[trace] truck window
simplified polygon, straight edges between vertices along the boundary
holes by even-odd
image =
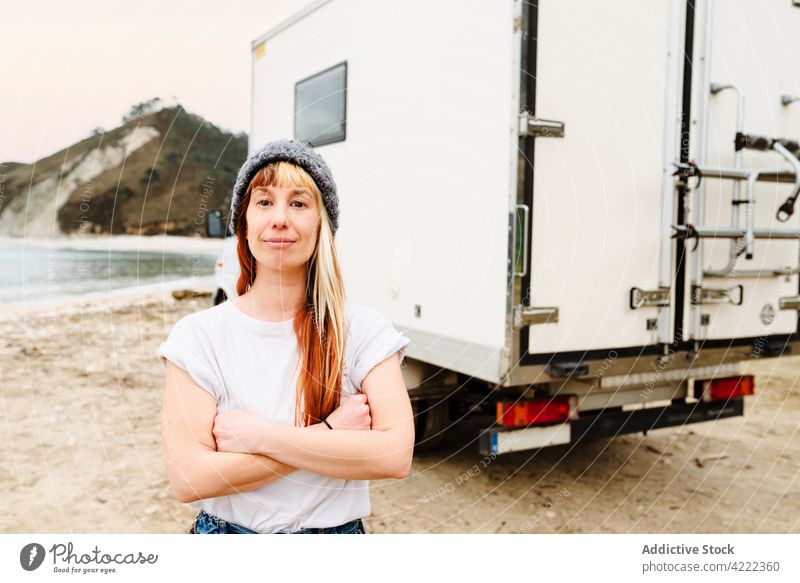
[[[295,139],[305,142],[314,147],[346,140],[346,120],[347,62],[345,61],[296,83],[295,88],[295,124],[294,129]]]

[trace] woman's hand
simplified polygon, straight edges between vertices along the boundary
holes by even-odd
[[[217,414],[214,421],[213,432],[217,451],[236,453],[260,453],[263,449],[265,442],[269,437],[270,425],[267,421],[250,411],[238,409]],[[330,414],[327,419],[333,429],[344,429],[367,430],[371,429],[371,417],[366,395],[362,393],[358,393],[343,400],[339,407]]]
[[[268,430],[268,422],[251,411],[237,409],[217,414],[214,421],[213,434],[216,441],[216,450],[234,453],[258,453],[260,444]]]
[[[327,418],[327,420],[333,429],[346,429],[367,430],[371,429],[371,416],[366,394],[358,393],[344,400],[337,409],[332,412]]]

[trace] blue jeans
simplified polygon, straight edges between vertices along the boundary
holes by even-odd
[[[229,522],[207,513],[201,510],[194,523],[189,534],[259,534],[258,532],[234,523]],[[274,534],[366,534],[361,519],[357,519],[337,526],[321,528],[309,528],[291,533],[284,531],[279,531]]]

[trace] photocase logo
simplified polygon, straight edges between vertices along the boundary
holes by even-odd
[[[23,569],[27,571],[32,571],[37,569],[43,563],[46,554],[43,546],[37,543],[30,543],[23,547],[20,553],[20,563]]]

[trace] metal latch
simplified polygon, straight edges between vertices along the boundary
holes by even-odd
[[[519,118],[519,130],[520,136],[537,137],[564,137],[565,126],[563,122],[538,118],[527,112],[522,112]]]
[[[660,288],[656,290],[644,290],[635,287],[630,289],[630,309],[636,309],[643,307],[664,307],[669,306],[670,300],[669,296],[670,288]]]
[[[779,309],[786,310],[800,310],[800,296],[791,296],[779,298]]]
[[[536,307],[521,305],[515,305],[513,312],[513,326],[516,330],[524,326],[536,324],[557,323],[559,311],[558,307]]]
[[[729,303],[735,305],[742,305],[743,299],[743,287],[741,284],[731,288],[705,288],[696,285],[692,287],[692,295],[691,300],[693,305],[706,304],[722,304]],[[738,288],[738,300],[734,300],[732,292]]]

